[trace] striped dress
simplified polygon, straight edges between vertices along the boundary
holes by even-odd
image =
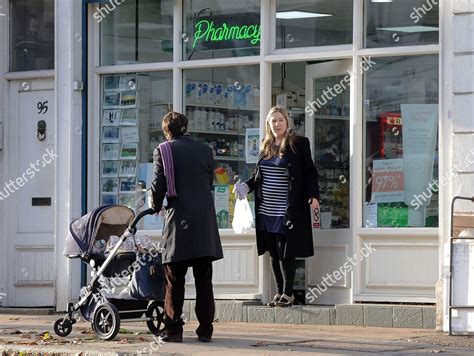
[[[289,178],[287,168],[288,163],[286,158],[274,157],[260,162],[260,170],[262,178],[262,200],[257,213],[261,215],[261,223],[257,228],[268,232],[275,233],[286,234],[283,226],[287,203],[287,198]]]

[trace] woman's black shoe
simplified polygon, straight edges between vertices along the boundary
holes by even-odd
[[[198,336],[198,340],[201,342],[208,343],[212,341],[212,337],[204,336]]]
[[[165,331],[160,335],[159,339],[164,342],[170,342],[181,343],[182,341],[182,335],[180,334],[169,334]]]

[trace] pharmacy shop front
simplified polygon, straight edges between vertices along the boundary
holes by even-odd
[[[254,171],[267,111],[276,104],[288,109],[295,132],[309,138],[314,161],[318,170],[321,195],[321,210],[313,215],[314,257],[297,262],[295,286],[298,303],[329,305],[358,302],[409,302],[434,303],[438,269],[438,192],[424,187],[438,175],[438,108],[439,88],[438,7],[433,7],[416,21],[410,15],[414,8],[411,1],[384,2],[353,0],[290,1],[286,0],[246,0],[235,2],[220,0],[128,0],[123,2],[91,1],[88,7],[88,153],[87,200],[89,209],[102,204],[122,204],[140,212],[146,205],[145,192],[152,180],[152,151],[164,139],[160,120],[170,110],[184,112],[188,118],[190,135],[196,140],[213,148],[215,156],[214,200],[225,258],[215,263],[214,280],[216,298],[267,301],[274,291],[268,256],[258,257],[254,233],[236,235],[231,228],[235,202],[232,190],[237,179],[246,180]],[[139,233],[160,240],[163,218],[155,216],[143,220]],[[188,275],[186,297],[194,298],[193,279]]]

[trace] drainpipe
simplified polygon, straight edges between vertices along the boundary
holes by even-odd
[[[88,8],[88,0],[82,0],[82,42],[81,40],[82,47],[82,80],[83,84],[82,99],[82,125],[81,130],[82,134],[81,136],[82,140],[81,145],[82,146],[81,153],[81,173],[82,171],[81,180],[81,216],[87,214],[87,178],[88,168],[87,162],[88,152],[87,148],[88,134],[88,119],[87,115],[88,109],[88,18],[87,14]],[[85,263],[81,263],[81,287],[87,285],[87,267]]]

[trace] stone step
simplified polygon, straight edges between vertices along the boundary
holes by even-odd
[[[436,306],[412,305],[374,304],[353,304],[330,306],[294,306],[290,308],[283,308],[262,306],[260,302],[238,301],[216,301],[216,310],[215,319],[219,321],[268,323],[328,325],[343,325],[412,328],[435,329],[436,321]],[[197,320],[194,310],[195,306],[195,300],[186,300],[183,309],[186,320]]]
[[[4,314],[25,315],[51,315],[55,313],[55,309],[50,307],[38,308],[28,308],[14,307],[16,308],[10,307],[0,307],[0,314]]]

